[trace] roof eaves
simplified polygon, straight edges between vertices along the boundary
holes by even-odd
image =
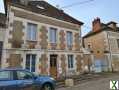
[[[46,10],[42,10],[40,9],[31,5],[30,6],[26,6],[19,3],[12,3],[11,5],[15,6],[20,8],[22,8],[33,12],[32,12],[39,13],[43,15],[48,16],[49,15],[49,17],[55,18],[63,21],[69,22],[74,24],[83,25],[83,22],[81,22],[81,21],[77,20],[69,15],[63,12],[63,11],[61,12],[61,10],[60,10],[55,7],[44,1],[41,1],[53,8],[53,9],[56,10],[59,14],[63,14],[63,17],[66,19],[63,19],[58,17],[58,18],[55,15],[50,15],[48,14],[48,12],[46,12]],[[40,1],[34,1],[34,2],[40,2]],[[67,17],[67,18],[64,17]],[[32,2],[32,1],[31,1]],[[36,9],[36,10],[35,10]],[[61,16],[61,15],[60,15]],[[68,18],[68,19],[67,18]]]

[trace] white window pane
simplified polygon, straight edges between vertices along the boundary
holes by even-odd
[[[70,46],[72,45],[73,41],[73,39],[72,32],[67,32],[67,45]]]
[[[34,54],[27,54],[26,57],[26,69],[32,72],[35,72],[36,68],[36,55]]]
[[[36,40],[37,29],[37,25],[29,23],[28,22],[27,29],[27,39],[30,40]]]
[[[57,32],[55,28],[50,28],[50,42],[52,43],[56,43],[57,38],[56,33],[57,35]]]
[[[73,55],[68,55],[68,68],[74,68],[74,64]]]

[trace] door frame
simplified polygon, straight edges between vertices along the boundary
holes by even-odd
[[[55,56],[56,58],[56,68],[55,66],[56,70],[56,79],[58,75],[58,69],[57,71],[58,65],[57,61],[58,62],[57,58],[58,60],[58,55],[56,54],[50,54],[49,61],[49,68],[50,66],[49,71],[51,75],[51,56]]]

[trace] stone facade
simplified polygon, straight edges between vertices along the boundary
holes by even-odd
[[[61,76],[70,75],[70,72],[72,73],[71,75],[74,75],[81,70],[80,54],[82,54],[80,51],[80,47],[79,36],[81,39],[80,32],[81,25],[75,24],[49,17],[34,13],[14,6],[10,6],[9,13],[10,13],[8,17],[9,17],[8,27],[6,28],[7,32],[6,33],[6,37],[4,43],[4,49],[2,61],[2,68],[11,67],[21,67],[25,69],[27,65],[30,69],[32,71],[34,67],[35,69],[34,73],[40,74],[51,75],[51,67],[54,68],[54,71],[56,74],[56,78]],[[28,23],[32,23],[37,25],[37,31],[36,40],[32,41],[27,39],[27,30],[28,26],[27,25]],[[57,43],[51,43],[49,39],[50,35],[49,30],[50,32],[50,28],[56,28],[57,30]],[[67,44],[67,39],[66,35],[68,30],[69,31],[73,33],[73,43],[71,49],[68,49]],[[68,55],[73,55],[73,66],[72,70],[69,70],[68,65]],[[52,57],[54,59],[52,60],[51,60],[51,56],[55,56],[57,57]],[[29,62],[31,66],[29,66]],[[73,74],[72,72],[73,70]]]
[[[48,36],[47,35],[48,31],[46,27],[44,26],[42,26],[40,30],[41,34],[40,35],[41,42],[40,40],[41,49],[47,49],[48,45],[48,40],[47,42]]]
[[[5,32],[6,32],[4,27],[1,27],[0,25],[0,69],[2,65],[2,57],[3,53],[2,55],[3,51],[3,43],[5,39]]]
[[[66,45],[65,40],[66,42],[65,36],[66,34],[62,29],[59,34],[60,36],[60,49],[63,50],[66,48]]]
[[[38,60],[42,63],[39,65],[40,70],[41,68],[41,73],[45,75],[49,74],[48,73],[47,69],[48,67],[48,63],[47,65],[48,59],[48,58],[46,54],[42,54],[40,59]]]
[[[22,32],[23,28],[23,23],[19,21],[14,21],[12,25],[12,23],[10,23],[11,27],[13,27],[13,30],[8,33],[13,37],[8,40],[8,41],[11,45],[12,48],[21,48],[22,44],[23,43],[24,43],[22,39],[22,36],[25,34]]]
[[[84,37],[84,41],[85,47],[86,48],[94,55],[94,63],[93,61],[94,66],[99,66],[100,68],[100,70],[99,69],[98,67],[99,72],[100,71],[112,71],[112,70],[117,71],[119,71],[118,66],[118,62],[119,58],[118,57],[119,53],[119,49],[118,45],[119,45],[118,41],[119,33],[117,32],[118,28],[118,26],[115,26],[115,23],[110,27],[111,26],[109,25],[114,23],[112,22],[111,22],[108,24],[103,24],[103,26],[100,25],[102,23],[98,22],[98,24],[99,26],[97,28],[101,27],[99,28],[101,29],[95,32],[95,30],[90,33],[89,36]],[[105,29],[102,28],[105,27]],[[112,26],[113,26],[114,26],[113,28]]]

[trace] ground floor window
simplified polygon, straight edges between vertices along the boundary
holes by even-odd
[[[73,55],[68,55],[68,68],[70,69],[74,68],[74,60]]]
[[[26,69],[32,72],[35,72],[36,62],[36,55],[34,54],[27,54],[26,57]]]
[[[1,62],[2,54],[3,42],[0,41],[0,68],[1,66]]]

